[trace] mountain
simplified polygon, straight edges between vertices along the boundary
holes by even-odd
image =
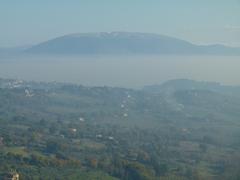
[[[115,32],[109,33],[87,33],[75,34],[67,35],[60,37],[41,43],[30,48],[25,51],[26,53],[39,54],[78,54],[82,55],[101,54],[190,54],[204,54],[227,55],[240,55],[240,48],[234,48],[228,47],[221,45],[208,45],[210,46],[195,45],[186,41],[171,37],[162,35],[143,33],[116,32]]]

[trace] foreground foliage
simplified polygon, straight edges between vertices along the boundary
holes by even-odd
[[[239,93],[234,88],[234,93],[212,91],[200,88],[194,89],[184,88],[171,90],[165,87],[162,91],[157,92],[132,90],[119,88],[99,87],[91,88],[67,84],[51,83],[20,82],[13,80],[0,80],[0,176],[12,170],[16,170],[22,179],[101,179],[105,180],[112,179],[140,180],[159,179],[240,179],[240,120],[240,104]]]

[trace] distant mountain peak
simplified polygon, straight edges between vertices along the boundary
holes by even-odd
[[[63,36],[41,43],[30,48],[26,50],[27,53],[48,54],[86,54],[90,55],[97,54],[171,54],[177,55],[182,54],[186,55],[189,54],[213,54],[220,55],[224,54],[229,55],[240,55],[240,48],[232,48],[220,45],[213,45],[203,46],[195,45],[189,42],[179,39],[163,35],[153,34],[149,33],[129,32],[100,32],[98,33],[77,33]]]

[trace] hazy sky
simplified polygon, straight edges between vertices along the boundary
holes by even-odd
[[[66,34],[82,32],[128,31],[133,32],[147,32],[163,34],[177,37],[197,43],[221,43],[240,46],[240,0],[0,0],[0,47],[8,46],[31,45],[48,39]]]

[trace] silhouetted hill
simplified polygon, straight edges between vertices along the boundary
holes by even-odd
[[[214,82],[197,81],[186,79],[174,79],[176,80],[171,80],[159,85],[154,85],[146,86],[144,87],[144,91],[150,92],[153,93],[160,93],[164,92],[171,93],[178,91],[193,90],[197,90],[210,91],[224,94],[233,95],[239,96],[240,92],[240,87],[238,86],[233,86],[221,85],[220,83]]]
[[[41,43],[30,48],[24,51],[28,53],[49,54],[79,54],[83,55],[96,54],[205,54],[228,55],[240,55],[240,48],[232,48],[221,45],[213,45],[205,46],[195,45],[186,41],[171,37],[161,35],[144,33],[113,32],[111,33],[87,33],[67,35],[60,37]]]

